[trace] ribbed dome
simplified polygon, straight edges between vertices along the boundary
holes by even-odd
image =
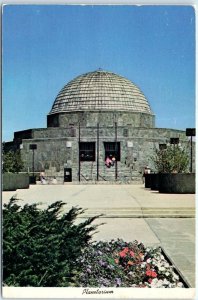
[[[86,111],[126,111],[146,113],[152,114],[149,104],[144,95],[137,86],[127,79],[116,74],[98,69],[97,71],[91,72],[78,76],[63,87],[56,98],[52,107],[50,114],[65,112]]]

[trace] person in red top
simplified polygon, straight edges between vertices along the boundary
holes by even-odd
[[[109,168],[111,167],[112,161],[107,155],[107,157],[105,161],[105,165]]]

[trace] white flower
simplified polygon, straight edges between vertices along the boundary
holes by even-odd
[[[168,271],[164,274],[167,276],[171,275],[170,274]]]
[[[163,260],[164,258],[164,256],[162,254],[160,258]]]
[[[151,258],[149,258],[149,260],[148,258],[146,262],[149,263],[151,262]]]
[[[128,274],[132,276],[134,276],[134,272],[130,271]]]
[[[179,280],[179,276],[178,275],[174,273],[173,276],[174,279]]]
[[[157,264],[158,269],[159,268],[161,267],[161,263],[159,261]]]
[[[159,267],[160,272],[161,271],[165,271],[165,268],[163,267]]]
[[[167,279],[164,279],[163,282],[166,286],[167,285],[170,283]]]
[[[182,288],[183,287],[183,283],[182,282],[178,282],[177,285],[177,287]]]
[[[157,265],[156,266],[158,265],[158,261],[155,259],[152,260],[153,265]]]
[[[168,265],[170,264],[166,263],[163,265],[167,268],[170,266]]]
[[[156,287],[156,283],[155,283],[152,281],[150,285],[152,287]]]
[[[163,281],[162,280],[158,280],[157,284],[156,282],[156,287],[161,287],[163,285]]]
[[[146,262],[144,262],[141,264],[141,268],[144,268],[146,266]]]

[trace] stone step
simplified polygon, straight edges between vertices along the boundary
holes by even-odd
[[[195,209],[193,208],[143,208],[139,208],[135,207],[133,208],[101,208],[87,209],[84,214],[79,217],[83,218],[92,217],[98,215],[103,214],[102,218],[195,218]]]
[[[76,184],[89,185],[90,184],[97,184],[101,185],[106,184],[112,185],[110,184],[141,184],[142,182],[143,181],[137,180],[127,180],[125,181],[121,180],[123,181],[117,180],[117,181],[114,179],[108,180],[104,180],[100,179],[99,181],[95,180],[89,180],[81,179],[80,184],[78,180],[70,182],[64,182],[65,185]]]

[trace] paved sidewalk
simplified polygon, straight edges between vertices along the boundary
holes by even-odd
[[[105,213],[106,217],[167,217],[195,217],[195,194],[161,194],[155,191],[151,191],[143,187],[143,185],[33,185],[28,189],[18,190],[15,192],[3,192],[3,200],[8,201],[13,194],[17,194],[18,198],[22,199],[26,202],[30,203],[43,202],[42,208],[43,207],[57,200],[61,200],[67,203],[69,207],[77,205],[87,209],[87,216],[96,214],[97,213]]]
[[[38,206],[43,208],[57,200],[61,200],[67,203],[65,207],[66,212],[71,207],[77,205],[87,210],[77,222],[81,222],[83,218],[93,215],[104,213],[103,217],[96,221],[96,223],[106,223],[98,228],[99,232],[93,236],[93,240],[110,240],[114,238],[121,238],[128,241],[138,240],[149,246],[156,245],[161,245],[190,284],[195,288],[195,218],[195,195],[191,194],[163,194],[145,189],[142,185],[42,185],[31,185],[30,189],[18,190],[15,192],[3,192],[3,203],[8,202],[12,195],[16,194],[18,199],[21,199],[18,204],[33,203],[43,203]]]

